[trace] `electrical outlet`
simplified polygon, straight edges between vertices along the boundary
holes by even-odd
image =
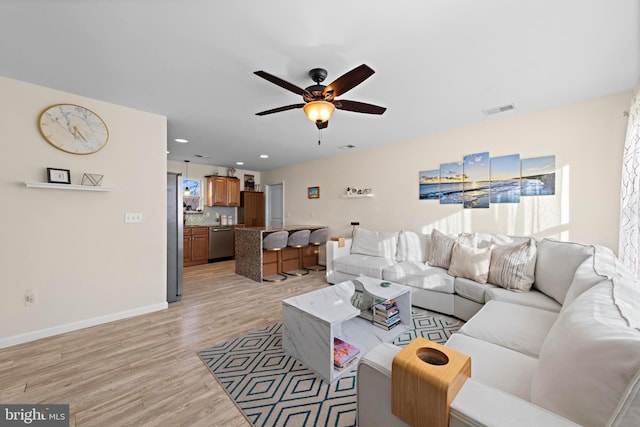
[[[142,213],[125,213],[125,223],[141,223],[142,221]]]
[[[25,303],[25,306],[29,306],[33,305],[37,303],[37,299],[36,295],[34,291],[30,289],[29,289],[25,291],[25,295],[24,299]]]

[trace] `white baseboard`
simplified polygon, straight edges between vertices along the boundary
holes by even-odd
[[[21,334],[6,338],[0,339],[0,348],[3,348],[36,340],[47,337],[81,329],[123,319],[153,312],[162,310],[168,308],[168,303],[164,302],[159,304],[145,306],[130,310],[115,313],[49,328],[39,330],[32,332]]]

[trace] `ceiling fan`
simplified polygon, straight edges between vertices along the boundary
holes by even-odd
[[[316,84],[303,89],[264,71],[256,71],[254,74],[303,97],[304,103],[293,104],[255,113],[260,116],[294,109],[303,108],[308,118],[315,123],[318,129],[328,128],[328,122],[335,108],[359,113],[376,114],[380,115],[387,111],[385,107],[354,101],[334,99],[355,87],[374,74],[374,70],[363,64],[341,76],[327,86],[321,84],[327,76],[327,71],[322,68],[315,68],[309,71],[309,75]]]

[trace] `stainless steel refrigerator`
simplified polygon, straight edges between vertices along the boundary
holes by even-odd
[[[182,193],[183,179],[181,174],[169,172],[167,174],[167,303],[176,302],[182,298],[183,288],[183,199]]]

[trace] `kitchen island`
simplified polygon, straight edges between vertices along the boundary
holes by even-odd
[[[236,274],[238,274],[258,282],[262,282],[263,272],[263,260],[262,241],[265,235],[278,231],[285,231],[292,232],[300,230],[308,230],[312,231],[328,227],[320,225],[289,225],[291,226],[275,227],[268,226],[260,227],[247,227],[235,229],[235,248]],[[305,267],[317,264],[317,247],[310,247],[306,251],[304,259],[309,261],[304,263]],[[284,251],[297,251],[297,249],[289,248]]]

